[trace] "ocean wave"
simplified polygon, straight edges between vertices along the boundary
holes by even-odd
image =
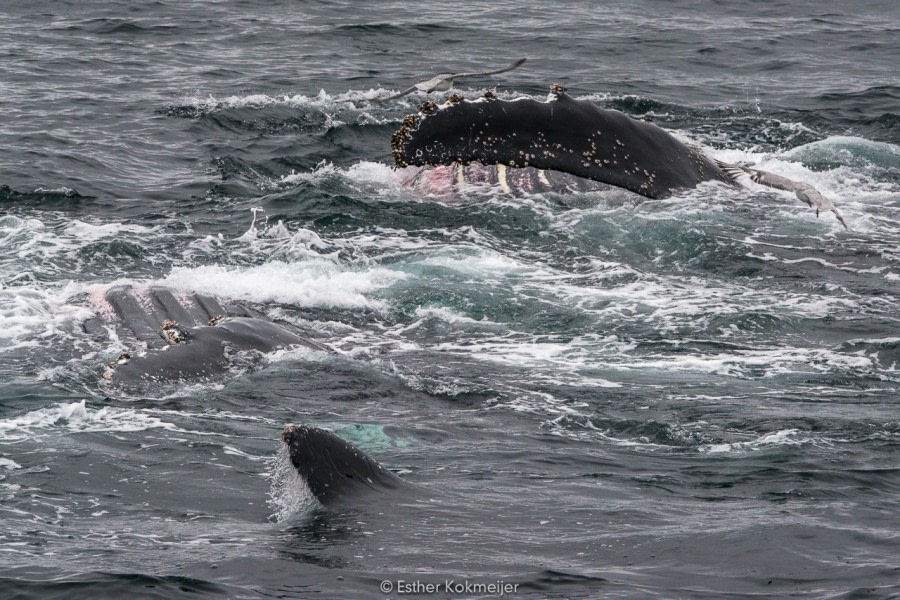
[[[162,429],[172,431],[185,431],[172,424],[139,410],[133,410],[110,407],[95,408],[87,405],[86,399],[76,402],[55,404],[49,407],[33,410],[19,416],[0,419],[0,439],[7,442],[31,439],[37,436],[52,434],[56,431],[72,432],[132,432],[153,429]]]

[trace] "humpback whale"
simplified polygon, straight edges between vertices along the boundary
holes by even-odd
[[[291,463],[306,482],[316,499],[324,506],[333,506],[362,494],[394,490],[407,484],[364,453],[333,433],[316,427],[301,425],[284,427],[280,439],[288,445]]]
[[[97,315],[83,324],[84,331],[101,337],[112,327],[117,338],[132,348],[107,365],[102,377],[115,385],[129,387],[139,385],[179,382],[199,382],[224,373],[232,366],[234,353],[241,351],[268,352],[290,346],[302,346],[319,350],[324,349],[287,323],[276,322],[242,305],[224,306],[214,298],[200,294],[177,296],[170,290],[160,287],[137,288],[116,286],[102,295],[95,295],[89,299]]]
[[[707,181],[716,181],[737,187],[739,175],[749,174],[756,183],[792,192],[815,209],[832,211],[846,228],[846,223],[832,203],[810,185],[766,172],[712,160],[698,147],[683,142],[655,124],[634,119],[618,111],[603,109],[590,102],[569,97],[562,85],[553,84],[547,99],[543,101],[531,99],[501,100],[489,92],[482,97],[471,101],[454,94],[442,106],[430,101],[423,102],[416,114],[405,116],[401,126],[392,136],[391,145],[395,167],[465,167],[456,178],[466,182],[469,165],[502,167],[502,179],[506,179],[509,168],[521,174],[536,187],[541,181],[553,188],[547,173],[559,172],[625,189],[651,199],[664,198]]]

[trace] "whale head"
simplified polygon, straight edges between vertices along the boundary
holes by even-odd
[[[331,432],[320,428],[304,425],[292,425],[284,428],[281,434],[281,440],[288,445],[291,463],[305,480],[311,491],[320,503],[327,506],[346,501],[361,494],[391,490],[403,485],[402,480],[361,451]]]

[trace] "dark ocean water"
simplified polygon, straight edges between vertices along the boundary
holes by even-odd
[[[266,598],[497,597],[489,593],[444,590],[444,581],[514,584],[510,598],[900,598],[900,307],[900,9],[896,2],[805,2],[413,3],[213,1],[79,2],[0,2],[0,502],[0,598]],[[751,184],[736,190],[712,184],[656,202],[623,192],[510,197],[495,189],[451,203],[422,197],[396,183],[390,168],[390,135],[423,95],[374,106],[366,100],[442,72],[502,66],[521,56],[530,59],[521,69],[490,80],[459,80],[458,91],[471,98],[494,86],[501,97],[544,96],[550,83],[563,82],[571,94],[654,122],[704,145],[710,155],[808,181],[836,202],[851,230],[789,196]],[[93,313],[87,298],[122,284],[158,285],[244,303],[307,330],[328,351],[284,350],[211,383],[116,394],[103,385],[100,367],[124,349],[114,335],[99,343],[80,328]],[[287,472],[278,437],[283,425],[300,422],[331,428],[421,489],[407,500],[364,502],[350,511],[318,511]],[[397,594],[399,581],[441,585],[441,593]]]

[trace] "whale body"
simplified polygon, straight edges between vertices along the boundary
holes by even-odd
[[[291,463],[305,480],[312,493],[321,504],[327,507],[351,501],[364,494],[385,492],[407,486],[405,482],[363,452],[333,433],[324,429],[305,425],[296,425],[283,428],[281,440],[288,445]]]
[[[471,101],[453,95],[442,107],[430,102],[424,102],[418,114],[407,116],[399,130],[392,136],[392,153],[397,167],[417,166],[466,165],[475,162],[485,165],[499,165],[519,169],[526,168],[557,171],[623,188],[649,198],[664,198],[682,189],[691,188],[704,181],[717,181],[734,185],[734,178],[697,148],[685,144],[655,124],[634,119],[618,111],[602,109],[591,102],[570,98],[561,86],[555,85],[546,101],[529,99],[501,100],[490,95]]]
[[[241,305],[223,305],[215,298],[201,294],[178,295],[163,287],[130,287],[114,287],[101,296],[91,298],[92,307],[99,315],[83,323],[84,330],[99,336],[113,329],[117,338],[129,349],[106,367],[102,377],[114,385],[127,387],[179,382],[201,382],[224,374],[232,367],[235,354],[242,351],[271,352],[281,348],[300,346],[318,350],[324,349],[288,323],[276,322],[262,314]]]
[[[441,107],[430,101],[423,102],[417,114],[407,116],[392,137],[392,151],[396,169],[421,168],[404,177],[406,184],[431,194],[461,193],[472,183],[498,184],[505,192],[588,191],[599,189],[583,182],[621,188],[651,199],[665,198],[709,180],[737,187],[740,176],[748,175],[753,182],[790,193],[816,210],[817,217],[823,211],[832,212],[844,228],[849,228],[833,202],[808,183],[760,170],[711,159],[699,147],[683,142],[655,124],[632,118],[618,111],[601,108],[589,101],[572,99],[558,83],[553,85],[545,102],[532,99],[500,100],[490,92],[472,102],[454,94]]]

